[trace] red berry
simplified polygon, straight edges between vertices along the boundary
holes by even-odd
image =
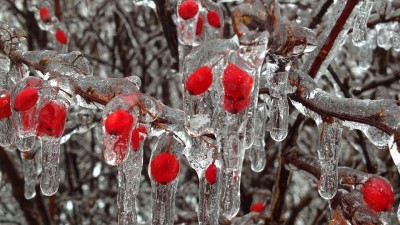
[[[214,163],[209,166],[208,167],[205,172],[205,177],[207,182],[211,184],[214,184],[217,180],[217,168],[215,164]]]
[[[185,20],[193,18],[198,12],[199,11],[199,7],[197,3],[193,0],[186,0],[178,6],[178,14],[181,18]]]
[[[26,111],[30,109],[35,106],[39,98],[39,94],[37,89],[32,87],[29,87],[25,88],[16,95],[13,106],[16,111]]]
[[[243,99],[236,100],[231,98],[227,96],[224,96],[224,108],[226,111],[234,114],[239,113],[245,109],[250,103],[251,98],[249,97],[247,97]]]
[[[380,178],[374,177],[370,177],[363,186],[361,190],[363,197],[364,200],[370,208],[377,212],[387,211],[391,211],[393,206],[394,200],[394,195],[390,184],[387,183],[387,182]]]
[[[188,78],[185,83],[185,89],[192,95],[198,95],[202,94],[208,90],[208,89],[211,85],[213,78],[212,70],[208,67],[207,66],[203,66],[198,69],[191,74]]]
[[[37,133],[36,131],[37,136],[45,136],[60,137],[64,131],[66,118],[66,109],[61,105],[55,102],[48,102],[40,109],[38,117],[37,126]]]
[[[132,116],[128,111],[121,109],[112,113],[106,118],[105,123],[105,129],[107,133],[111,135],[122,136],[128,134],[132,127],[134,120]]]
[[[67,44],[68,40],[68,38],[64,31],[59,29],[58,29],[55,34],[55,37],[58,42],[63,45]]]
[[[201,14],[198,18],[196,26],[196,34],[197,36],[201,36],[202,34],[204,22],[203,16],[202,18]]]
[[[3,93],[0,97],[0,119],[2,119],[7,118],[11,116],[10,96],[10,94],[8,93]]]
[[[131,138],[131,146],[134,151],[137,151],[141,142],[145,139],[145,136],[143,136],[148,134],[146,128],[147,127],[142,126],[138,126],[137,128],[133,130]]]
[[[238,100],[239,99],[245,98],[249,96],[253,87],[254,79],[234,64],[229,64],[225,69],[223,74],[222,81],[225,95],[230,97],[230,98]]]
[[[221,27],[221,22],[219,17],[216,11],[212,10],[207,13],[207,20],[210,25],[215,28],[217,28]]]
[[[42,21],[47,22],[51,21],[51,15],[49,11],[46,7],[41,7],[40,9],[39,7],[39,12],[40,18]]]
[[[256,212],[261,213],[264,209],[265,206],[264,203],[260,202],[259,202],[252,204],[252,205],[250,209],[251,212]]]
[[[174,154],[164,152],[159,154],[151,161],[151,174],[154,180],[158,183],[162,184],[166,184],[171,182],[176,178],[178,174],[180,169],[180,165]]]

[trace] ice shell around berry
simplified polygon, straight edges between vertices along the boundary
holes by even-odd
[[[254,81],[254,79],[244,71],[234,64],[229,64],[225,69],[223,73],[222,82],[224,89],[224,94],[229,97],[236,100],[248,97],[251,93],[253,87]]]
[[[246,109],[249,105],[251,101],[251,97],[246,97],[242,99],[237,100],[233,99],[228,96],[224,96],[224,100],[223,102],[225,111],[235,114],[239,113]]]
[[[201,36],[203,31],[204,23],[204,21],[203,16],[199,15],[198,18],[196,26],[196,34],[197,36]]]
[[[66,117],[66,110],[64,106],[58,103],[50,101],[51,102],[48,102],[40,109],[38,117],[37,126],[37,133],[36,131],[37,136],[43,136],[60,137],[63,133],[65,127]]]
[[[17,94],[14,100],[13,107],[16,111],[26,111],[30,109],[35,106],[39,98],[39,94],[37,89],[32,87],[28,87],[24,89]]]
[[[205,174],[206,181],[211,184],[212,184],[216,183],[217,179],[217,168],[215,164],[214,163],[212,164],[206,169]]]
[[[202,94],[208,90],[211,85],[213,80],[213,76],[211,68],[207,66],[203,66],[193,72],[188,78],[185,83],[185,89],[192,95],[198,95]]]
[[[219,16],[216,11],[212,10],[207,13],[207,20],[210,25],[211,26],[215,28],[220,28],[221,26],[221,22]]]
[[[10,97],[10,93],[9,93],[6,91],[0,95],[0,119],[4,119],[10,117],[12,113],[11,110],[11,106],[10,101],[11,103]]]
[[[194,18],[197,13],[198,13],[199,9],[198,3],[193,0],[185,0],[179,5],[178,10],[178,16],[185,20]]]
[[[137,151],[141,142],[143,141],[148,134],[146,127],[141,125],[142,126],[139,126],[135,129],[132,131],[131,140],[131,144],[132,150]]]
[[[45,22],[50,22],[51,20],[51,15],[49,10],[45,7],[41,7],[40,9],[39,7],[39,15],[41,20]]]
[[[177,177],[178,173],[179,175],[180,165],[178,160],[173,153],[162,152],[155,157],[154,158],[151,162],[150,169],[151,167],[151,174],[154,180],[158,183],[163,184],[167,184],[173,181]]]
[[[58,29],[55,34],[55,37],[58,42],[63,45],[67,44],[68,40],[68,38],[66,34],[63,30]]]
[[[128,134],[130,131],[134,122],[134,118],[132,116],[128,111],[123,109],[118,109],[120,110],[115,111],[112,113],[106,118],[104,123],[106,132],[111,135],[122,136]]]
[[[364,200],[370,208],[377,212],[388,211],[392,211],[394,200],[394,195],[391,187],[387,182],[380,178],[374,177],[370,177],[363,186],[361,190],[363,197]]]
[[[259,202],[252,204],[252,205],[250,209],[251,212],[256,212],[261,213],[264,209],[265,206],[264,203],[260,202]]]

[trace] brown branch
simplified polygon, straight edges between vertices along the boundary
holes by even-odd
[[[367,84],[359,90],[354,90],[353,93],[355,95],[359,95],[366,91],[371,90],[379,86],[389,86],[395,82],[396,81],[400,80],[400,75],[394,75],[396,76],[392,77],[382,80],[375,80]]]
[[[178,42],[176,26],[172,19],[172,12],[168,10],[172,6],[168,5],[170,1],[162,0],[156,0],[154,1],[155,3],[157,8],[157,12],[158,18],[162,26],[165,37],[166,37],[167,43],[171,52],[172,56],[176,61],[179,64]]]
[[[325,60],[333,46],[338,36],[353,10],[360,0],[348,0],[343,10],[336,23],[332,29],[329,35],[317,56],[314,61],[308,72],[309,76],[313,78],[315,78],[322,64]]]

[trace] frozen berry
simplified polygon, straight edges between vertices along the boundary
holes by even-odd
[[[259,202],[252,204],[252,205],[250,209],[251,212],[256,212],[261,213],[264,209],[265,205],[261,202]]]
[[[391,211],[393,206],[394,200],[394,195],[390,184],[387,183],[387,182],[380,178],[374,177],[370,177],[363,186],[361,190],[363,197],[364,200],[370,208],[377,212],[387,211]]]
[[[67,44],[68,40],[68,38],[66,34],[63,30],[58,29],[55,34],[55,37],[58,42],[63,45]]]
[[[203,17],[200,15],[198,18],[196,26],[196,34],[197,36],[201,36],[203,31],[204,21]]]
[[[222,81],[225,95],[229,96],[230,98],[237,99],[245,98],[249,96],[253,87],[254,79],[241,69],[234,64],[229,64],[225,69],[223,73]]]
[[[214,163],[209,166],[208,167],[205,172],[205,177],[207,182],[211,184],[214,184],[217,180],[217,168],[215,164]]]
[[[180,4],[178,8],[178,14],[181,18],[185,20],[193,18],[198,12],[199,11],[199,7],[197,3],[193,0],[186,0]]]
[[[208,67],[207,66],[203,66],[198,69],[191,74],[188,78],[185,83],[185,89],[192,95],[198,95],[202,94],[208,90],[208,89],[211,85],[213,78],[212,70]]]
[[[216,11],[212,10],[207,13],[207,20],[210,25],[215,28],[217,28],[221,27],[221,22],[219,16]]]
[[[151,162],[150,169],[151,167],[151,174],[154,180],[158,183],[162,184],[166,184],[171,182],[176,178],[178,174],[180,169],[180,165],[174,154],[170,153],[163,152],[154,157],[154,158]]]
[[[231,98],[227,96],[224,96],[224,108],[226,111],[234,114],[239,113],[245,109],[246,108],[247,108],[250,103],[251,98],[250,97],[246,97],[243,99],[236,100]]]
[[[112,135],[123,136],[127,134],[128,134],[132,127],[134,120],[132,116],[128,111],[121,109],[112,113],[106,118],[105,123],[105,129],[107,133]]]
[[[11,116],[10,96],[10,94],[8,93],[3,93],[0,97],[0,119],[2,119],[7,118]]]
[[[51,20],[51,15],[49,11],[46,7],[43,7],[39,8],[39,15],[41,20],[45,22],[50,22]]]
[[[137,128],[133,130],[131,138],[131,146],[134,151],[137,151],[141,142],[145,139],[145,135],[147,135],[148,134],[146,128],[147,127],[142,126],[138,126]]]
[[[66,108],[61,105],[57,103],[53,102],[49,101],[51,102],[48,102],[40,109],[37,122],[37,130],[36,134],[39,136],[45,136],[60,137],[62,134],[64,130],[66,118]]]
[[[30,109],[35,106],[39,98],[39,94],[37,89],[32,87],[27,87],[18,93],[15,98],[13,106],[16,111],[26,111]]]

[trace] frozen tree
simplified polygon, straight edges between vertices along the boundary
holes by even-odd
[[[223,0],[219,1],[205,0],[2,0],[0,8],[0,224],[117,224],[122,225],[145,224],[194,224],[211,225],[280,224],[289,225],[400,224],[399,196],[400,148],[400,75],[400,0],[286,0]]]

